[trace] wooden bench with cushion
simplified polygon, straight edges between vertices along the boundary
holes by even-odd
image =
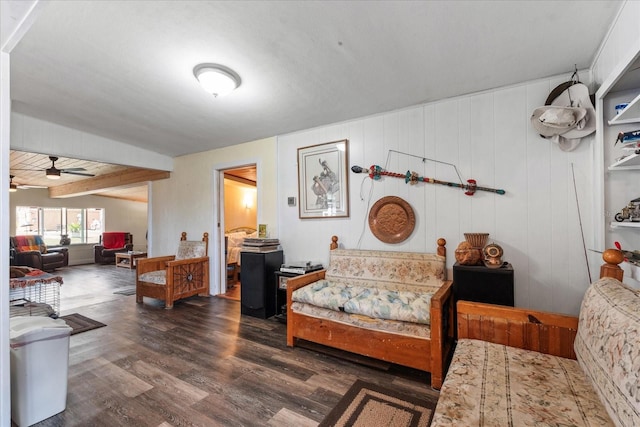
[[[294,346],[298,338],[388,362],[430,372],[432,388],[440,388],[453,343],[453,302],[451,282],[446,280],[445,239],[439,239],[437,253],[422,253],[335,249],[330,252],[330,261],[327,269],[287,279],[287,345]]]
[[[461,301],[457,305],[458,341],[450,367],[444,382],[431,426],[551,426],[640,426],[640,292],[621,283],[622,271],[616,264],[606,264],[601,271],[602,278],[590,285],[584,296],[578,318],[570,316],[524,309]]]

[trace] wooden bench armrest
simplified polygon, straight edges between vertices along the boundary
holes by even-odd
[[[169,268],[175,268],[184,265],[194,264],[198,263],[207,262],[209,261],[209,257],[207,256],[208,257],[188,258],[177,260],[172,260],[166,263],[168,269]]]
[[[152,271],[165,270],[168,262],[173,261],[176,256],[168,256],[148,258],[138,258],[136,264],[137,275]]]
[[[295,322],[293,317],[292,302],[292,294],[295,290],[319,280],[324,279],[326,271],[325,269],[313,272],[298,276],[292,277],[287,280],[286,300],[287,320],[287,345],[291,347],[294,345],[294,334]]]
[[[573,359],[576,358],[573,346],[578,326],[578,317],[540,311],[489,304],[461,301],[457,302],[457,317],[458,339],[467,338],[481,340]]]
[[[287,308],[289,308],[291,304],[291,298],[293,291],[307,285],[319,280],[324,279],[326,270],[325,269],[313,272],[302,275],[292,277],[287,280]]]
[[[452,281],[445,281],[431,299],[430,316],[431,322],[430,326],[431,340],[431,386],[436,389],[440,389],[447,369],[447,364],[449,360],[449,354],[453,346],[454,327],[453,316],[453,296]]]

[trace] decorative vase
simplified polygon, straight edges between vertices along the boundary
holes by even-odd
[[[482,249],[474,247],[467,241],[464,241],[460,243],[455,251],[455,257],[457,262],[461,265],[479,265],[482,261]]]

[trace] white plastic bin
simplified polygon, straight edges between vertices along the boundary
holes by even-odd
[[[29,426],[65,410],[66,406],[69,345],[69,339],[72,328],[67,325],[64,320],[33,316],[34,317],[15,317],[10,319],[10,356],[11,378],[11,397],[12,419],[18,426]]]

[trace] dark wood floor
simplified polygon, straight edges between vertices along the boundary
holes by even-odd
[[[57,270],[64,280],[61,290],[61,315],[78,313],[105,323],[105,327],[75,335],[70,338],[70,351],[67,410],[36,425],[48,426],[316,426],[329,412],[357,378],[398,389],[406,393],[438,395],[428,385],[428,374],[394,366],[387,370],[377,369],[320,352],[302,348],[286,347],[286,325],[271,319],[259,319],[240,315],[240,302],[228,299],[195,297],[176,303],[172,310],[163,309],[163,302],[145,298],[144,304],[135,304],[135,296],[123,296],[112,292],[134,286],[135,271],[109,266],[85,265]]]

